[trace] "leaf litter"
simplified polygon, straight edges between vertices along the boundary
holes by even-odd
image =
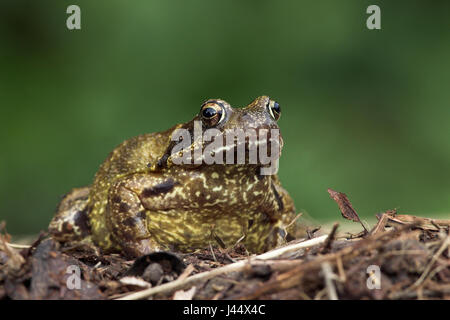
[[[172,252],[155,252],[134,260],[129,260],[118,254],[102,254],[98,248],[85,245],[75,246],[62,245],[43,233],[29,246],[12,244],[4,223],[0,223],[0,299],[182,299],[186,300],[211,299],[308,299],[450,299],[450,220],[426,218],[398,213],[394,209],[376,215],[378,222],[369,231],[362,222],[347,196],[343,193],[328,189],[330,196],[337,204],[343,218],[362,224],[361,232],[353,234],[339,232],[339,224],[335,222],[330,232],[325,233],[319,228],[304,231],[305,237],[292,240],[283,246],[259,255],[249,255],[242,243],[228,249],[210,247],[187,254]]]

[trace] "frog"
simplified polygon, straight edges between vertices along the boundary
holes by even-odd
[[[267,96],[260,96],[244,107],[238,108],[221,99],[208,99],[201,105],[200,110],[190,121],[176,125],[165,131],[145,134],[126,140],[115,148],[101,165],[91,185],[74,189],[63,197],[49,226],[49,233],[56,240],[63,243],[86,243],[94,245],[104,252],[118,252],[130,257],[138,257],[156,251],[166,250],[188,252],[215,247],[229,248],[241,243],[249,253],[261,253],[276,247],[286,241],[290,222],[297,216],[294,203],[288,192],[282,187],[277,173],[262,174],[262,168],[267,168],[267,164],[250,162],[248,155],[250,139],[244,140],[246,156],[240,163],[217,162],[207,163],[203,153],[210,144],[204,139],[194,138],[196,129],[213,129],[219,134],[235,129],[250,130],[279,130],[278,121],[281,115],[281,105]],[[183,151],[200,150],[200,159],[190,159],[201,161],[180,162]],[[274,140],[267,136],[267,141],[276,142],[280,154],[284,143],[281,134]]]

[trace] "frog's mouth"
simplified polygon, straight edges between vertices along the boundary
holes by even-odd
[[[212,135],[201,135],[194,141],[180,149],[170,148],[170,157],[169,152],[161,159],[162,163],[167,161],[171,164],[193,165],[195,166],[216,164],[270,166],[280,158],[283,141],[278,128],[271,128],[265,127],[263,128],[233,129],[220,132],[218,130]]]

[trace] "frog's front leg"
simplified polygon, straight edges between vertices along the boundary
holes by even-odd
[[[120,249],[127,255],[131,257],[137,257],[159,249],[157,245],[151,240],[151,236],[147,228],[146,217],[146,210],[143,206],[137,193],[130,188],[131,180],[124,180],[115,184],[111,189],[109,193],[106,215],[107,226],[111,233],[113,241],[119,245]]]
[[[243,242],[247,250],[254,253],[260,253],[265,252],[275,247],[280,244],[279,236],[280,230],[281,220],[272,220],[268,214],[262,211],[262,212],[256,215],[248,221],[248,230],[246,236],[243,240]]]

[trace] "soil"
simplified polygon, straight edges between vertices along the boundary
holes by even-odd
[[[58,243],[43,233],[29,246],[22,248],[10,243],[10,236],[3,230],[0,235],[0,299],[234,299],[450,299],[450,248],[449,221],[397,214],[394,210],[377,215],[378,224],[370,230],[363,226],[358,234],[340,233],[336,223],[326,237],[319,238],[321,230],[309,231],[307,237],[291,241],[284,246],[284,252],[274,251],[268,255],[251,256],[240,243],[231,249],[208,248],[187,254],[172,252],[156,252],[131,261],[118,254],[102,254],[96,247],[82,246],[72,247]],[[362,224],[347,198],[344,194],[329,190],[331,197],[337,202],[343,217]]]

